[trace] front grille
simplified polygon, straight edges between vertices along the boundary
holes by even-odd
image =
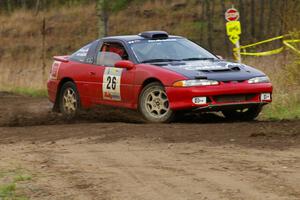
[[[213,96],[214,101],[220,103],[239,102],[242,102],[251,100],[252,99],[257,95],[253,94],[239,94],[237,95],[223,95]]]
[[[237,80],[233,81],[221,81],[224,83],[241,83],[245,81],[246,80]]]

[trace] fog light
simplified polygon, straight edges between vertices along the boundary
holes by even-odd
[[[271,100],[271,94],[269,93],[261,93],[261,99],[260,97],[261,101],[266,101]]]
[[[207,102],[207,98],[205,97],[194,97],[192,100],[193,103],[199,105],[208,103]]]

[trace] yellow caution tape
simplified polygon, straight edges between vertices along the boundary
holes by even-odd
[[[270,39],[265,40],[255,43],[247,45],[241,46],[240,49],[245,49],[246,48],[255,46],[266,43],[276,40],[283,39],[284,36],[277,36],[279,37],[275,37]]]
[[[290,44],[291,43],[295,43],[300,42],[300,40],[284,40],[283,43],[284,44],[291,49],[297,53],[300,54],[300,50],[299,50],[295,47]]]
[[[295,43],[300,42],[300,39],[291,39],[287,40],[283,40],[289,43]]]
[[[241,46],[238,48],[234,48],[233,50],[235,59],[236,57],[237,59],[237,53],[239,50],[241,55],[250,56],[267,56],[276,54],[280,53],[287,47],[297,53],[300,54],[300,50],[298,49],[290,43],[296,43],[300,42],[300,39],[293,39],[283,40],[283,43],[285,46],[272,50],[261,52],[246,52],[246,49],[250,47],[253,47],[259,45],[277,40],[283,39],[290,35],[284,35],[280,36],[272,38],[258,42],[252,44]]]
[[[265,56],[281,53],[284,49],[284,47],[283,47],[273,50],[261,52],[254,53],[248,52],[240,52],[241,55],[256,56]]]

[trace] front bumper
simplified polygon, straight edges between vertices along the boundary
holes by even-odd
[[[268,93],[272,94],[272,83],[266,83],[250,84],[245,81],[243,82],[231,82],[227,83],[221,82],[220,85],[212,86],[181,87],[166,87],[166,91],[169,99],[171,109],[176,110],[214,110],[216,111],[230,108],[241,107],[248,107],[252,105],[264,105],[271,102],[273,100],[261,100],[260,97],[261,93]],[[204,104],[199,105],[192,102],[193,97],[206,97],[208,101]],[[235,97],[240,97],[243,96],[244,98],[240,99]]]

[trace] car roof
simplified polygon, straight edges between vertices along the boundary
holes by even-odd
[[[154,40],[156,39],[146,38],[139,35],[124,35],[122,36],[111,36],[102,38],[102,39],[107,40],[113,39],[115,40],[119,40],[127,42],[137,40]],[[167,39],[181,39],[184,37],[172,35],[169,35]]]

